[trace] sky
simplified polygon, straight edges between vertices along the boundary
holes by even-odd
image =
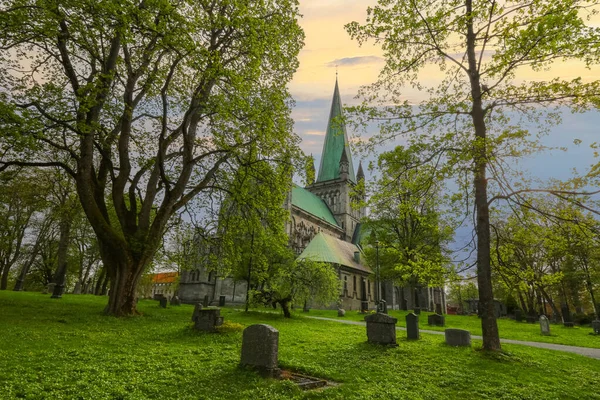
[[[306,34],[305,45],[299,56],[300,66],[289,88],[297,104],[291,113],[295,123],[295,131],[302,139],[301,147],[306,154],[312,154],[318,168],[337,71],[342,102],[346,105],[357,103],[355,97],[360,86],[374,82],[384,63],[381,49],[368,43],[361,47],[346,34],[344,25],[352,21],[365,22],[367,6],[376,5],[376,0],[300,0],[300,12],[303,16],[299,21]],[[589,148],[600,132],[600,113],[596,111],[577,115],[565,114],[562,125],[555,127],[549,136],[543,139],[546,145],[568,147],[568,152],[556,151],[547,152],[528,159],[522,160],[520,164],[534,176],[545,179],[552,177],[566,179],[571,175],[572,168],[582,171],[594,163],[593,150]],[[561,63],[551,72],[565,78],[581,76],[585,79],[600,79],[600,68],[589,70],[576,63]],[[518,78],[527,79],[533,76],[532,72],[522,71]],[[600,27],[600,16],[596,16],[592,23]],[[359,158],[354,151],[354,166],[358,167]],[[583,141],[578,147],[572,143],[575,138]],[[352,136],[353,132],[349,131],[347,135]]]

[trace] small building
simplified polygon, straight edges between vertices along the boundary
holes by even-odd
[[[170,298],[177,293],[177,288],[179,273],[177,272],[165,272],[153,274],[152,279],[152,298],[163,297]]]

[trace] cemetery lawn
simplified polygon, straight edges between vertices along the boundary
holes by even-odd
[[[443,343],[443,336],[422,334],[422,340],[407,342],[403,332],[398,332],[398,348],[367,344],[365,327],[296,317],[287,320],[277,314],[252,312],[247,314],[228,308],[222,310],[226,323],[219,333],[203,333],[194,331],[190,320],[193,308],[188,305],[160,309],[156,301],[140,301],[142,316],[118,319],[101,315],[107,299],[88,295],[67,295],[58,301],[37,293],[1,291],[0,296],[0,399],[9,399],[376,399],[600,399],[600,361],[572,354],[514,345],[503,345],[505,353],[489,355],[477,350],[481,343],[474,340],[474,348],[450,348]],[[280,331],[279,358],[281,367],[332,380],[340,385],[317,391],[301,392],[292,382],[261,378],[254,371],[238,368],[243,327],[257,323],[268,323]]]
[[[592,331],[591,325],[576,326],[568,329],[561,324],[550,324],[550,336],[541,335],[539,322],[532,324],[525,322],[519,322],[506,318],[499,318],[498,323],[500,338],[526,341],[550,343],[581,347],[600,348],[600,336],[591,335]],[[434,313],[421,312],[419,320],[419,326],[421,330],[443,331],[448,328],[455,328],[467,330],[473,335],[481,335],[481,321],[477,316],[445,315],[446,321],[446,327],[428,326],[426,317]],[[361,314],[357,311],[346,311],[345,317],[337,317],[337,310],[311,310],[307,314],[296,310],[296,315],[316,316],[342,320],[364,321],[365,314]],[[393,310],[388,313],[398,319],[397,326],[405,327],[407,311],[401,311]]]

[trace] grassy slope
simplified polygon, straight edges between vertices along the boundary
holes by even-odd
[[[501,318],[498,322],[500,338],[528,341],[551,343],[583,347],[600,348],[600,336],[589,335],[593,330],[588,326],[576,326],[572,328],[566,328],[561,324],[551,324],[551,336],[541,336],[539,323],[532,324]],[[476,316],[446,315],[446,327],[435,327],[427,325],[427,316],[433,313],[422,312],[420,316],[420,329],[442,331],[448,328],[456,328],[468,330],[473,335],[481,335],[481,320]],[[307,314],[303,315],[318,316],[339,319],[347,319],[359,321],[364,321],[364,315],[354,311],[347,311],[345,317],[341,318],[337,316],[337,310],[312,310]],[[405,318],[408,311],[390,311],[390,315],[398,319],[397,326],[406,327]],[[302,315],[299,311],[297,315]]]
[[[36,293],[0,292],[0,398],[103,399],[287,399],[292,398],[363,399],[373,398],[414,399],[565,399],[600,398],[596,389],[600,383],[600,361],[569,354],[509,345],[503,346],[508,353],[491,358],[476,350],[449,348],[443,344],[443,337],[425,334],[419,342],[408,342],[399,337],[399,348],[389,348],[367,344],[365,328],[300,318],[284,319],[277,315],[260,313],[245,314],[231,309],[222,310],[226,320],[245,326],[256,323],[268,323],[280,330],[280,362],[284,367],[337,381],[343,385],[324,390],[302,393],[289,382],[260,379],[254,372],[238,368],[242,327],[231,324],[219,334],[198,333],[191,329],[191,305],[160,310],[156,302],[142,301],[139,308],[145,316],[125,319],[116,319],[100,315],[106,299],[68,295],[59,301]]]

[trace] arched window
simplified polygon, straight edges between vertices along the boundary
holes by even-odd
[[[353,291],[356,292],[356,277],[354,274],[353,279]]]

